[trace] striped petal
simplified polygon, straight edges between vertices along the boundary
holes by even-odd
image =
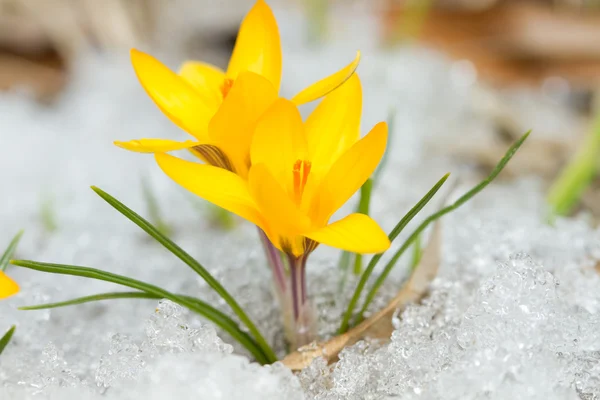
[[[130,151],[144,153],[164,153],[177,150],[188,149],[200,145],[200,142],[188,140],[184,142],[162,139],[140,139],[136,140],[133,140],[126,142],[115,141],[114,144],[119,147]]]

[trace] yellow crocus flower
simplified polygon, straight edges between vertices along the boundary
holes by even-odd
[[[0,271],[0,299],[7,298],[19,292],[20,289],[18,284],[4,273],[3,271]]]
[[[250,148],[250,165],[247,179],[226,169],[187,161],[162,153],[154,154],[163,171],[177,183],[199,196],[250,221],[262,229],[277,248],[296,258],[307,255],[320,243],[357,253],[377,253],[385,251],[391,245],[387,236],[373,219],[366,215],[356,213],[329,224],[331,217],[362,185],[373,173],[385,151],[387,139],[387,125],[383,122],[378,124],[361,140],[359,130],[362,101],[362,92],[358,75],[354,74],[346,83],[325,97],[304,123],[294,102],[284,99],[277,99],[260,118],[255,127]]]
[[[258,0],[242,22],[230,62],[225,72],[210,64],[193,61],[184,63],[179,72],[175,73],[151,56],[135,49],[131,51],[132,64],[143,87],[161,110],[177,125],[197,139],[183,142],[159,139],[143,139],[114,143],[118,146],[133,151],[151,153],[189,149],[207,163],[227,168],[232,168],[242,175],[247,174],[247,151],[238,152],[239,146],[231,146],[234,141],[242,140],[246,145],[250,143],[247,130],[277,98],[280,86],[282,67],[281,45],[277,23],[271,9],[263,0]],[[311,85],[292,98],[295,104],[303,104],[319,98],[334,90],[349,78],[357,68],[360,57],[358,52],[356,59],[338,72]],[[221,119],[231,119],[230,109],[236,109],[234,125],[239,129],[221,131],[218,127],[211,129],[209,125],[216,114]],[[240,101],[249,107],[245,109],[240,106]]]

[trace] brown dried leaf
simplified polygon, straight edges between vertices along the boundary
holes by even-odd
[[[305,346],[287,356],[282,360],[283,364],[292,370],[300,370],[308,366],[316,357],[324,357],[329,363],[336,361],[338,355],[345,347],[350,346],[363,339],[389,339],[393,330],[392,318],[396,310],[405,308],[408,304],[420,301],[426,295],[430,282],[436,277],[440,261],[441,241],[441,226],[439,220],[435,224],[428,244],[424,251],[419,265],[414,270],[408,281],[386,307],[347,332],[322,343],[317,343]]]

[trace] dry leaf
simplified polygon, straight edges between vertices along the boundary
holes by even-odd
[[[338,355],[345,347],[350,346],[363,339],[389,339],[393,330],[392,317],[397,309],[403,309],[407,304],[420,301],[426,295],[430,282],[436,277],[439,265],[441,246],[441,227],[439,219],[434,225],[431,237],[418,266],[414,270],[408,281],[386,307],[347,332],[322,343],[305,346],[287,356],[282,360],[283,364],[292,370],[300,370],[308,366],[316,357],[324,357],[329,363],[336,361]]]

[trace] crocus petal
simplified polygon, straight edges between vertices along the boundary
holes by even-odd
[[[19,292],[20,289],[18,284],[4,273],[3,271],[0,271],[0,300],[11,296]]]
[[[258,0],[242,22],[226,74],[228,78],[235,79],[242,71],[251,71],[261,75],[268,79],[279,92],[282,66],[282,58],[279,32],[276,20],[270,7],[262,0]]]
[[[306,142],[302,118],[296,106],[288,100],[280,98],[268,109],[258,121],[254,133],[250,152],[252,164],[264,164],[272,175],[287,192],[291,193],[293,181],[293,167],[296,160],[304,160],[306,156]]]
[[[255,204],[250,195],[247,183],[237,175],[224,169],[209,165],[205,165],[187,161],[166,154],[156,153],[155,157],[158,164],[165,173],[177,183],[198,196],[255,224],[262,228],[264,224]]]
[[[277,92],[269,81],[260,75],[250,72],[242,72],[234,83],[228,95],[210,123],[209,128],[209,135],[211,142],[219,146],[230,158],[238,174],[245,177],[250,163],[250,148],[254,127],[259,118],[273,103],[277,98]]]
[[[298,105],[304,104],[315,100],[326,95],[340,86],[353,75],[360,61],[360,53],[358,50],[356,57],[352,62],[342,69],[327,77],[309,86],[292,98],[293,102]]]
[[[340,249],[356,253],[380,253],[387,250],[390,246],[390,242],[386,234],[373,219],[366,215],[357,213],[351,214],[340,220],[326,226],[316,231],[304,235],[317,242]]]
[[[297,206],[270,173],[265,164],[258,164],[251,167],[249,174],[249,184],[252,195],[261,212],[271,229],[268,236],[273,237],[272,229],[284,235],[295,235],[310,228],[310,221],[307,216],[301,213]]]
[[[362,105],[362,90],[358,74],[353,74],[353,76],[337,89],[327,95],[310,115],[306,122],[306,134],[308,145],[309,157],[313,165],[313,173],[319,173],[316,169],[328,170],[333,163],[360,138],[360,124]]]
[[[153,57],[137,50],[131,49],[131,58],[133,66],[140,82],[148,94],[165,115],[181,128],[200,140],[205,139],[208,123],[216,110],[213,105],[208,102],[185,80],[169,69]]]
[[[326,223],[330,216],[346,202],[364,183],[373,173],[384,154],[387,141],[387,126],[386,122],[380,122],[372,129],[370,133],[356,143],[336,161],[322,181],[313,200],[310,212],[311,219],[319,224]]]
[[[143,153],[162,153],[191,148],[200,145],[200,142],[193,141],[189,140],[184,142],[162,139],[148,139],[139,139],[126,142],[114,141],[115,145],[126,150]]]
[[[220,69],[212,65],[206,63],[190,61],[183,64],[179,71],[179,75],[197,90],[203,97],[215,110],[219,107],[223,100],[223,94],[222,90],[225,79],[225,73]]]

